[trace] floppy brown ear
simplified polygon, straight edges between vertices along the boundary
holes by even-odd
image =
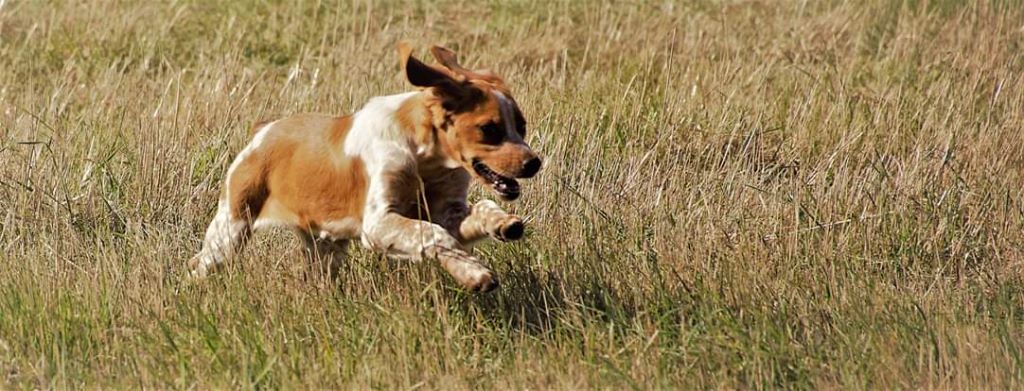
[[[426,64],[417,59],[410,54],[412,50],[410,46],[403,42],[398,47],[403,70],[409,82],[415,86],[422,87],[437,87],[446,84],[456,84],[457,82],[448,72]]]
[[[404,73],[411,84],[418,87],[433,88],[436,94],[442,98],[446,108],[453,109],[463,106],[470,101],[477,90],[467,83],[465,77],[431,65],[425,64],[411,55],[411,47],[403,41],[398,48]]]
[[[461,66],[458,62],[456,53],[451,50],[444,47],[435,45],[431,47],[430,51],[437,61],[447,68],[456,73],[465,74],[468,70]]]
[[[483,80],[495,84],[504,85],[504,81],[492,72],[488,70],[471,70],[464,67],[458,62],[456,53],[453,51],[444,47],[435,45],[431,47],[431,52],[435,59],[454,74],[460,77],[471,80]]]

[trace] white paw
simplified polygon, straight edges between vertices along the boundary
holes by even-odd
[[[489,270],[484,270],[477,273],[463,282],[466,288],[471,291],[485,293],[490,292],[498,288],[500,284],[494,272]]]

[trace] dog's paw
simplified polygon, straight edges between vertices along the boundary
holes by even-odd
[[[504,242],[512,241],[521,239],[525,233],[525,226],[523,222],[519,217],[511,216],[506,222],[498,226],[490,235],[495,239]]]
[[[221,265],[221,263],[216,261],[210,262],[203,258],[203,254],[198,254],[187,262],[188,272],[188,278],[191,280],[198,281],[206,279],[211,274],[217,271]]]
[[[470,281],[465,282],[465,287],[470,291],[482,293],[487,293],[496,290],[500,285],[497,276],[491,271],[487,271],[476,276]]]

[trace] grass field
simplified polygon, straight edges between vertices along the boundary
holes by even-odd
[[[0,1],[0,388],[337,388],[726,388],[1024,388],[1024,4],[1018,1],[694,1],[690,2],[448,1],[334,3],[326,1]],[[264,232],[222,275],[200,284],[185,281],[185,262],[197,251],[226,169],[254,122],[300,112],[347,113],[371,97],[410,90],[399,73],[395,45],[403,39],[415,44],[421,57],[432,42],[455,48],[467,65],[491,68],[507,78],[530,123],[530,142],[546,159],[546,168],[508,209],[530,217],[526,240],[510,245],[487,244],[477,250],[502,276],[502,289],[488,296],[465,293],[435,264],[394,261],[357,249],[336,286],[308,277],[298,242],[289,232]],[[492,195],[474,187],[473,199]]]

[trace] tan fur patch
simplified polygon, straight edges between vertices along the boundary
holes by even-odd
[[[276,122],[267,132],[266,139],[251,157],[237,167],[228,181],[233,214],[243,217],[250,214],[258,214],[261,219],[267,219],[311,229],[316,229],[327,222],[351,218],[361,220],[368,180],[363,163],[360,159],[346,156],[340,152],[352,122],[351,117],[334,117],[303,113]]]

